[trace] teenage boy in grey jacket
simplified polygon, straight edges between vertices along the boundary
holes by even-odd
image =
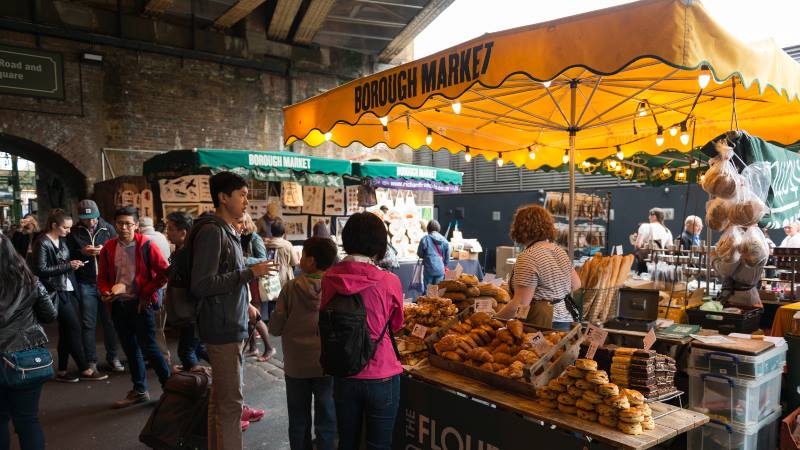
[[[198,317],[197,322],[200,336],[206,344],[214,377],[208,411],[209,416],[208,445],[209,450],[233,450],[242,449],[243,394],[241,381],[242,373],[242,351],[244,343],[248,336],[248,321],[258,320],[258,310],[248,304],[248,282],[253,279],[275,272],[274,264],[270,261],[245,267],[241,246],[233,225],[247,210],[247,183],[243,178],[230,172],[220,172],[210,178],[210,190],[216,213],[201,216],[195,223],[190,238],[192,250],[191,291],[199,300]]]
[[[336,420],[332,378],[324,375],[319,361],[321,352],[318,323],[322,274],[335,262],[338,253],[336,245],[330,238],[313,237],[305,241],[300,262],[301,276],[289,281],[284,285],[278,298],[276,308],[269,319],[269,333],[278,336],[282,336],[287,402],[289,417],[289,437],[291,450],[304,450],[312,447],[311,430],[311,420],[312,394],[314,402],[314,429],[317,450],[333,450],[336,433]]]

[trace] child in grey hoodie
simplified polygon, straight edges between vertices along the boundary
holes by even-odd
[[[300,264],[302,275],[284,284],[278,299],[275,311],[271,314],[268,327],[270,334],[282,337],[287,400],[289,417],[289,437],[291,450],[310,450],[312,446],[311,428],[312,424],[312,395],[314,410],[314,432],[316,439],[316,450],[334,450],[336,437],[336,417],[333,396],[333,377],[324,376],[320,363],[320,342],[318,323],[322,274],[335,262],[338,251],[335,243],[329,238],[313,237],[305,241]]]

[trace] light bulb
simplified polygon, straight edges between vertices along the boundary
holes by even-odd
[[[695,159],[691,159],[690,163],[690,167],[692,168],[696,168],[699,167],[699,161]]]
[[[656,141],[657,146],[662,146],[664,142],[663,129],[663,127],[659,126],[658,129],[655,143]]]
[[[432,142],[432,130],[429,128],[428,128],[426,137],[425,139],[426,145],[430,146],[430,145]]]
[[[711,79],[711,75],[710,71],[706,66],[702,66],[700,74],[698,76],[698,83],[701,89],[705,89],[709,83]]]
[[[590,164],[588,161],[585,160],[581,163],[582,167],[587,168],[591,165]]]
[[[470,162],[472,158],[472,156],[470,152],[470,150],[467,146],[466,150],[465,155],[464,157],[466,162]]]
[[[690,136],[688,133],[686,122],[682,122],[681,125],[681,129],[680,142],[684,145],[688,145],[690,140]]]
[[[388,124],[389,119],[388,116],[383,116],[379,118],[379,120],[382,125],[382,126],[386,127]]]
[[[625,171],[626,176],[631,176],[633,174],[633,170],[631,168],[627,168]]]
[[[671,175],[671,172],[668,167],[664,167],[662,170],[662,174],[667,177]]]
[[[551,85],[552,81],[550,80],[542,82],[542,84],[545,88],[549,88]]]
[[[530,146],[528,147],[529,153],[529,157],[532,161],[533,160],[536,158],[536,154],[534,148],[533,150],[532,146]]]
[[[451,103],[451,107],[454,113],[458,115],[461,111],[461,103],[458,101],[454,101],[456,102]]]
[[[705,173],[704,173],[700,175],[699,179],[700,183],[703,183],[705,179]]]
[[[674,137],[675,136],[676,136],[678,132],[678,128],[675,126],[671,126],[669,130],[670,135]]]
[[[619,145],[616,146],[617,150],[616,155],[617,159],[622,160],[624,159],[624,154]]]
[[[563,164],[565,164],[569,163],[570,158],[569,155],[569,151],[567,150],[563,156],[562,159]]]
[[[502,167],[504,163],[502,156],[498,156],[497,162],[497,166],[500,167]]]
[[[324,134],[324,137],[326,141],[331,141],[332,137],[332,133],[329,131]]]
[[[638,115],[641,117],[643,117],[647,115],[647,112],[646,105],[644,102],[640,102],[638,108],[637,106]]]
[[[615,169],[617,166],[617,162],[613,160],[610,160],[609,162],[609,166],[611,169]]]

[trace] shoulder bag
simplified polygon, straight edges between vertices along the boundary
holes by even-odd
[[[13,388],[22,387],[44,382],[48,380],[54,376],[53,363],[52,356],[46,347],[36,347],[29,349],[6,353],[0,353],[0,386]]]

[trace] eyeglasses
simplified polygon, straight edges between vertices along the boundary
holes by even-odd
[[[133,228],[136,224],[132,222],[121,222],[119,221],[115,224],[121,228]]]

